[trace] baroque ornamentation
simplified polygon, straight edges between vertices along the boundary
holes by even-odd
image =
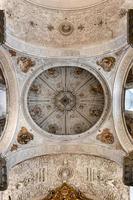
[[[96,61],[98,62],[96,63],[102,67],[104,71],[110,72],[111,70],[114,66],[116,62],[116,59],[113,57],[106,57],[104,58],[100,61]]]
[[[30,141],[33,140],[33,134],[32,134],[29,132],[28,131],[25,127],[22,127],[17,137],[17,139],[18,143],[23,144],[21,145],[26,144]]]
[[[105,100],[104,93],[102,86],[100,82],[93,74],[86,70],[82,68],[78,67],[57,67],[46,70],[39,74],[32,83],[29,89],[27,100],[28,107],[31,117],[36,124],[43,130],[53,134],[60,135],[70,135],[79,134],[84,132],[90,129],[99,120],[101,115],[102,115],[105,104]],[[40,92],[38,92],[38,85],[39,89]]]
[[[13,28],[8,33],[28,43],[40,46],[60,48],[67,47],[72,48],[76,46],[80,47],[82,46],[95,45],[103,43],[116,38],[125,34],[126,23],[124,23],[124,17],[120,19],[120,16],[123,16],[125,12],[120,12],[120,6],[121,8],[124,0],[113,0],[107,1],[103,0],[103,2],[97,5],[83,9],[75,10],[71,11],[61,10],[47,9],[46,7],[36,6],[26,3],[26,1],[22,4],[22,0],[18,0],[18,6],[15,6],[16,0],[12,0],[7,2],[5,6],[6,12],[6,16],[7,26]],[[34,32],[33,29],[33,23],[28,24],[31,21],[37,23],[37,26],[34,26]],[[31,15],[31,10],[34,10],[35,15]],[[60,22],[64,19],[63,24]],[[40,0],[33,0],[36,1],[40,2]],[[53,0],[54,3],[58,1]],[[68,35],[70,37],[64,37]],[[87,1],[91,2],[90,0]],[[13,13],[10,12],[13,11]]]
[[[93,199],[86,198],[84,194],[79,191],[80,190],[76,191],[71,185],[70,187],[67,183],[63,183],[61,187],[57,188],[56,189],[51,191],[48,195],[48,196],[42,199],[43,200],[91,200]]]
[[[121,166],[115,162],[100,157],[80,154],[68,154],[54,154],[36,157],[26,160],[14,166],[9,174],[9,178],[10,182],[8,189],[4,193],[4,200],[9,200],[8,196],[10,195],[12,200],[31,200],[35,199],[40,200],[44,198],[44,200],[49,198],[53,199],[62,200],[55,195],[56,188],[62,186],[63,180],[67,181],[63,183],[69,184],[70,188],[72,186],[80,189],[85,195],[91,199],[104,200],[129,200],[129,188],[125,186],[122,181],[122,175],[123,171]],[[49,189],[55,189],[54,192],[49,194]],[[70,197],[68,194],[66,198],[65,194],[63,199]],[[70,170],[70,169],[73,169],[72,175]],[[72,196],[72,200],[76,199]],[[58,194],[62,195],[60,192]],[[69,179],[66,178],[69,177]]]
[[[36,63],[29,58],[25,57],[19,57],[17,61],[18,65],[19,63],[20,69],[23,71],[21,72],[27,73],[31,67],[33,67],[35,64]]]
[[[67,36],[71,35],[74,30],[74,27],[70,22],[66,21],[62,23],[61,23],[59,27],[59,30],[62,35]]]
[[[114,136],[113,135],[108,128],[107,128],[103,130],[101,134],[98,134],[96,138],[98,139],[96,140],[100,140],[102,143],[109,144],[113,144],[114,142]]]

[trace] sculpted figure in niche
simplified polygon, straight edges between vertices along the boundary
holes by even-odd
[[[46,197],[41,200],[93,200],[91,199],[86,198],[84,194],[83,195],[80,191],[76,191],[73,187],[68,185],[67,183],[63,183],[61,187],[56,188],[56,189],[51,191],[47,196],[48,197]]]

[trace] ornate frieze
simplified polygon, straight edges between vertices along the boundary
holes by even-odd
[[[59,200],[59,196],[57,199],[57,194],[62,198],[70,200],[70,192],[75,200],[75,194],[77,199],[96,199],[101,200],[105,199],[118,200],[129,200],[129,192],[127,187],[123,185],[122,178],[122,168],[118,165],[112,161],[97,157],[93,156],[82,155],[72,154],[60,154],[58,155],[51,155],[43,156],[31,159],[23,162],[12,168],[9,175],[10,183],[7,191],[4,192],[3,196],[3,200],[7,200],[9,196],[14,200],[31,200],[35,199],[39,200],[48,199],[55,199]],[[81,190],[83,195],[78,195],[81,194],[77,192]],[[49,191],[55,191],[52,193]],[[58,188],[57,190],[54,188]]]
[[[109,1],[105,0],[98,4],[84,9],[74,10],[66,10],[48,9],[45,7],[37,6],[30,4],[24,0],[17,0],[17,5],[15,0],[10,1],[6,1],[5,5],[7,20],[8,34],[26,42],[39,46],[44,47],[53,47],[58,48],[68,47],[72,48],[77,47],[95,45],[115,39],[126,34],[126,26],[124,14],[120,9],[125,0],[111,0]],[[13,12],[12,14],[11,9]],[[77,3],[74,4],[77,5]]]
[[[63,183],[62,186],[59,187],[54,190],[51,190],[49,194],[44,198],[41,200],[91,200],[93,199],[86,198],[84,194],[78,190],[75,189],[71,186],[66,183]]]

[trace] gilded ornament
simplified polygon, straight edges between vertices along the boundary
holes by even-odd
[[[50,191],[51,192],[47,195],[48,196],[42,199],[43,200],[93,200],[86,197],[85,196],[85,195],[78,190],[78,191],[73,188],[73,187],[68,185],[67,183],[63,183],[61,187],[59,187],[54,190]]]

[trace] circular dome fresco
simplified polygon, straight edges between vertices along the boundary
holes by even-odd
[[[71,135],[80,134],[88,130],[92,127],[98,122],[102,115],[105,105],[104,91],[99,80],[97,80],[93,74],[86,70],[78,67],[55,67],[44,71],[36,77],[29,88],[27,100],[28,108],[31,117],[36,124],[43,130],[49,133],[59,135]]]

